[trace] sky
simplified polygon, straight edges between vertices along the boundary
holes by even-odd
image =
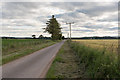
[[[55,15],[55,17],[61,25],[62,29],[62,33],[66,38],[69,32],[69,25],[66,24],[66,22],[74,22],[74,24],[72,24],[72,37],[78,37],[97,36],[118,36],[118,3],[116,2],[1,2],[0,5],[0,14],[2,14],[2,16],[0,16],[0,22],[2,22],[2,31],[1,36],[20,37],[31,37],[33,34],[37,36],[37,37],[42,34],[44,36],[50,37],[51,35],[47,33],[44,33],[43,27],[44,29],[46,26],[46,22],[50,19],[52,15]]]

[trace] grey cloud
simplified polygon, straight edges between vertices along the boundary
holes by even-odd
[[[114,12],[118,10],[118,8],[117,3],[114,3],[110,5],[105,6],[107,5],[104,5],[100,6],[102,5],[97,5],[97,3],[91,3],[91,7],[92,5],[93,7],[89,9],[79,9],[75,11],[79,12],[84,13],[90,16],[90,17],[102,15],[107,12]],[[105,4],[104,2],[103,4]],[[93,4],[94,4],[94,5],[93,6]]]
[[[2,5],[2,11],[3,9],[2,13],[2,17],[5,18],[10,19],[23,18],[21,19],[27,18],[31,18],[31,16],[35,14],[35,12],[31,10],[41,7],[39,6],[42,6],[41,3],[33,2],[6,2],[8,3],[4,3],[3,7]]]
[[[94,30],[74,30],[72,31],[84,32],[94,32]]]
[[[118,27],[114,27],[110,28],[104,28],[104,30],[111,31],[118,30]]]
[[[56,3],[52,3],[51,6],[58,7],[61,9],[63,9],[69,11],[75,11],[77,9],[88,9],[93,7],[91,1],[90,3],[84,2],[54,2]]]
[[[86,26],[88,25],[84,26],[83,27],[91,29],[99,29],[104,27],[101,25],[97,26],[99,25],[94,26],[96,25]]]
[[[89,29],[84,30],[76,29],[72,29],[73,32],[77,32],[75,31],[80,32],[94,32],[94,30],[87,30]],[[66,29],[66,30],[63,31],[70,31]]]
[[[105,21],[114,22],[112,21],[117,22],[118,20],[118,16],[116,15],[111,16],[107,17],[109,18],[99,19],[96,21],[103,22],[107,22]]]
[[[51,18],[51,14],[44,11],[44,8],[49,8],[50,6],[51,10],[54,6],[54,8],[58,8],[60,10],[65,10],[65,12],[57,14],[56,13],[58,12],[55,12],[55,17],[62,22],[62,21],[67,22],[65,21],[75,22],[74,27],[75,25],[75,28],[71,30],[75,33],[82,32],[95,32],[92,30],[96,29],[96,32],[98,29],[109,30],[117,30],[117,28],[109,28],[114,26],[110,23],[106,25],[102,24],[94,24],[97,23],[106,22],[111,21],[109,22],[117,21],[117,14],[115,15],[109,16],[108,18],[100,19],[99,20],[100,16],[105,14],[106,13],[111,13],[117,11],[117,3],[113,3],[105,5],[107,4],[105,3],[95,3],[77,2],[68,2],[62,3],[64,2],[46,3],[28,2],[7,2],[9,3],[4,3],[3,8],[3,12],[1,12],[0,13],[2,13],[3,19],[9,20],[2,25],[3,26],[11,26],[9,30],[12,32],[17,30],[15,26],[21,27],[23,26],[27,26],[28,30],[31,27],[35,28],[34,29],[32,33],[37,32],[39,32],[38,28],[39,26],[41,30],[42,27],[46,27],[46,24],[45,24],[48,19]],[[63,27],[63,34],[64,32],[65,31],[69,31],[69,30],[67,27],[66,29],[64,25],[60,25]],[[80,27],[78,26],[86,28],[85,30],[81,30],[77,27]],[[96,20],[92,20],[92,17],[97,17],[98,19]],[[12,21],[8,21],[11,19],[18,19],[18,20]],[[30,19],[31,19],[31,22],[25,20],[24,19]],[[27,34],[29,31],[25,29]],[[20,29],[22,30],[22,28],[19,28],[18,27],[18,31]],[[19,19],[23,19],[21,20]],[[88,20],[88,24],[87,22]],[[49,11],[50,13],[50,10]],[[47,14],[44,14],[45,13]]]
[[[91,17],[101,15],[105,13],[106,12],[113,12],[118,10],[118,3],[117,2],[111,3],[108,5],[107,4],[109,3],[101,2],[67,2],[63,3],[53,3],[50,5],[57,7],[61,8],[59,9],[64,9],[70,11],[70,12],[74,12],[74,11],[86,14],[90,16]]]

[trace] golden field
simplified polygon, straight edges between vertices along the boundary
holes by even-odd
[[[87,74],[88,72],[89,77],[96,78],[119,78],[120,76],[120,72],[119,63],[120,65],[118,50],[118,40],[112,39],[89,39],[83,40],[83,39],[81,40],[73,40],[73,41],[70,46],[71,46],[71,47],[75,52],[75,53],[77,56],[79,60],[82,64],[85,64],[86,68],[85,70]]]
[[[106,39],[108,40],[103,39],[93,40],[94,39],[91,39],[87,40],[73,40],[71,41],[80,42],[78,43],[83,44],[89,47],[98,49],[99,50],[103,49],[102,50],[104,49],[105,53],[106,52],[116,53],[117,55],[118,49],[118,40],[116,39],[111,40],[113,39]]]

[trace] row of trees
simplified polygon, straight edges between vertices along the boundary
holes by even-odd
[[[43,38],[45,36],[41,35],[37,38]],[[36,37],[36,35],[31,35],[33,36],[31,37],[35,39]]]
[[[46,25],[47,23],[47,27],[42,29],[46,30],[43,32],[49,32],[47,33],[51,34],[52,41],[53,40],[61,40],[61,39],[65,37],[63,36],[62,35],[61,29],[62,29],[60,26],[60,25],[54,16],[53,14],[51,19],[48,20],[50,21],[47,21]],[[34,38],[36,38],[36,36],[34,35],[31,36]],[[43,35],[38,36],[41,37],[43,37]]]

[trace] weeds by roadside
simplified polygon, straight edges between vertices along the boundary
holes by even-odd
[[[73,42],[72,40],[71,44],[68,40],[62,47],[56,57],[52,64],[52,65],[49,70],[46,77],[49,78],[61,78],[59,79],[64,78],[64,79],[67,78],[72,78],[89,79],[87,78],[92,79],[99,79],[112,78],[112,79],[116,78],[120,78],[120,72],[118,62],[118,58],[115,53],[114,55],[111,51],[111,53],[107,53],[105,50],[107,49],[100,50],[93,48],[90,47],[83,44],[77,42]]]
[[[79,57],[79,61],[82,65],[82,63],[85,64],[85,73],[88,73],[88,77],[91,78],[119,78],[120,76],[120,72],[118,64],[118,57],[116,56],[112,53],[105,53],[105,49],[101,50],[103,51],[96,50],[98,49],[91,48],[77,42],[72,42],[71,45],[71,50],[72,48],[75,52],[75,54]]]

